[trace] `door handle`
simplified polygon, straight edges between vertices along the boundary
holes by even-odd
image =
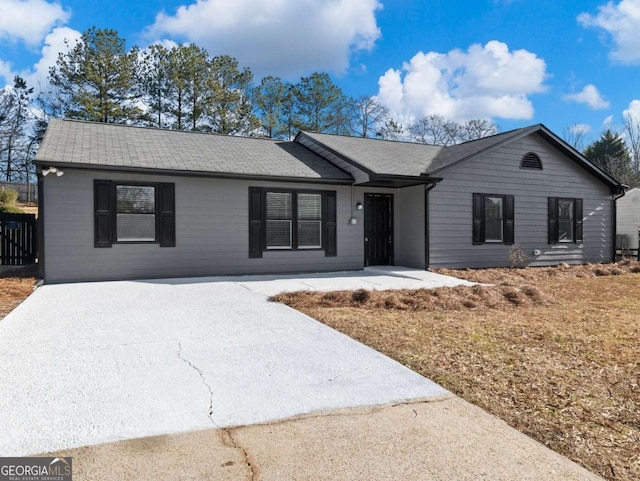
[[[369,237],[365,237],[364,240],[366,242],[368,242],[369,239],[367,238]]]

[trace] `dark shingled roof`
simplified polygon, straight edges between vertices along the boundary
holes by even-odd
[[[395,141],[304,132],[305,135],[363,167],[378,174],[417,176],[424,174],[432,174],[451,165],[521,134],[531,127],[515,130],[456,145],[444,147],[410,142]]]
[[[429,167],[444,148],[440,146],[425,145],[416,143],[334,135],[303,132],[306,136],[370,171],[379,174],[417,176],[427,172]]]
[[[153,169],[194,173],[278,177],[348,181],[352,179],[350,175],[301,145],[294,142],[167,130],[88,122],[52,119],[36,156],[38,164],[61,164],[83,166],[98,166],[102,168]]]
[[[537,132],[565,151],[568,156],[618,191],[622,188],[620,184],[541,124],[510,131],[456,145],[445,147],[404,142],[303,132],[296,138],[313,143],[313,150],[297,142],[156,129],[109,124],[52,119],[36,156],[38,165],[57,165],[118,170],[132,170],[159,171],[198,175],[299,179],[304,181],[347,182],[355,180],[352,176],[330,161],[335,156],[365,172],[374,180],[387,176],[422,182],[428,177],[437,178],[449,167],[502,144]]]

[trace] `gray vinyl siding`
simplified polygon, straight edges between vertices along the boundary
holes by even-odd
[[[324,184],[268,182],[190,177],[175,177],[65,169],[62,177],[52,175],[44,178],[44,199],[46,214],[44,221],[46,258],[45,263],[45,281],[49,283],[76,281],[245,274],[324,271],[361,269],[363,265],[362,224],[350,225],[350,186],[337,186]],[[337,192],[337,257],[326,257],[323,251],[265,251],[262,258],[248,258],[248,194],[250,186],[329,190]],[[176,247],[160,247],[156,244],[115,244],[110,248],[94,248],[94,178],[127,182],[175,182],[176,220]]]
[[[590,262],[608,262],[612,261],[613,237],[613,202],[609,187],[568,158],[537,134],[533,134],[437,173],[444,178],[430,193],[429,201],[430,231],[430,267],[474,268],[508,266],[509,246],[502,244],[472,245],[472,193],[513,195],[515,202],[515,240],[530,258],[529,265],[552,265],[563,262],[576,264]],[[582,244],[548,244],[547,229],[548,197],[583,198],[584,240]],[[523,155],[531,151],[537,153],[542,160],[543,170],[520,169],[520,161]],[[534,249],[541,250],[541,255],[533,256]]]
[[[624,197],[617,200],[617,234],[626,235],[628,240],[627,248],[632,249],[637,249],[639,244],[639,237],[638,233],[640,228],[640,188],[635,188],[628,191]]]
[[[425,185],[414,186],[398,189],[399,211],[396,217],[399,228],[399,233],[396,245],[397,251],[396,264],[408,267],[425,269],[425,217],[424,213],[425,201]]]

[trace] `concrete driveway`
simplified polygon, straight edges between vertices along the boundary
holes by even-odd
[[[89,283],[43,286],[0,323],[0,456],[25,455],[131,438],[258,423],[308,413],[362,406],[382,405],[412,399],[432,399],[449,395],[446,390],[392,360],[286,306],[268,302],[262,280],[245,278],[243,282],[229,279],[207,279]],[[411,279],[389,275],[405,284]],[[381,282],[380,273],[373,273],[374,282]]]

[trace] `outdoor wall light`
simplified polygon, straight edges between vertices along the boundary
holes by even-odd
[[[62,176],[64,173],[63,171],[58,169],[55,167],[49,167],[42,170],[42,175],[45,176],[46,176],[51,173],[55,173],[58,177]]]
[[[359,203],[356,203],[356,209],[360,211],[363,210],[363,204],[361,202],[357,202]]]

